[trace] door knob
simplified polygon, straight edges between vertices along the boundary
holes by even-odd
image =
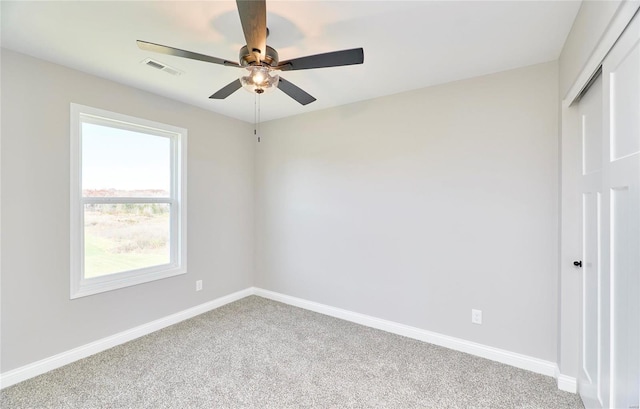
[[[582,262],[581,260],[579,261],[575,261],[574,260],[573,265],[580,268],[582,267]]]

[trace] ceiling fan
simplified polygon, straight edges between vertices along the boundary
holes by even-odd
[[[277,51],[266,44],[269,31],[266,25],[266,5],[265,0],[236,0],[237,6],[246,43],[239,51],[239,63],[163,45],[137,40],[138,47],[144,50],[191,59],[243,69],[242,75],[210,96],[211,99],[224,99],[242,87],[259,94],[272,89],[278,88],[302,105],[307,105],[317,99],[292,83],[279,76],[279,71],[288,71],[330,67],[359,64],[363,64],[364,56],[363,48],[357,48],[307,56],[279,62]]]

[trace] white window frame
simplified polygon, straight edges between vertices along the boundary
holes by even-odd
[[[70,298],[73,299],[183,274],[187,273],[187,208],[186,203],[187,189],[187,129],[82,105],[71,103],[70,110]],[[171,190],[169,198],[92,197],[82,197],[82,123],[89,123],[171,138]],[[84,278],[84,204],[97,204],[120,203],[167,203],[171,206],[170,215],[170,263],[166,264],[90,278]]]

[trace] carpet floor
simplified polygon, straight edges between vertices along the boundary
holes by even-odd
[[[583,407],[577,395],[557,390],[555,379],[474,356],[388,333],[254,296],[241,300],[7,388],[0,392],[0,407],[5,408],[355,408],[536,408],[555,409]]]

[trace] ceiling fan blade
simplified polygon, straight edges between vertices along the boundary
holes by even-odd
[[[266,5],[265,0],[236,0],[238,10],[246,42],[247,47],[253,54],[255,61],[259,62],[265,57],[267,32],[266,19]]]
[[[286,94],[301,104],[306,105],[316,100],[317,99],[307,93],[303,90],[292,83],[280,77],[278,87],[281,90]]]
[[[362,64],[364,60],[364,53],[363,48],[354,48],[356,49],[351,49],[326,53],[302,57],[280,62],[276,68],[283,71],[311,69],[349,65]]]
[[[148,51],[156,52],[158,53],[175,56],[212,63],[228,66],[241,67],[238,63],[226,60],[211,56],[201,54],[180,49],[162,45],[139,40],[136,41],[139,48]]]
[[[236,79],[209,97],[211,99],[224,99],[236,91],[242,86],[240,80]]]

